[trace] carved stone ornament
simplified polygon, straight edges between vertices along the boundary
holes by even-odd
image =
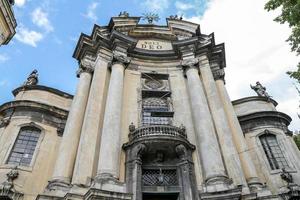
[[[7,180],[3,182],[0,186],[0,196],[5,196],[11,199],[19,199],[19,198],[24,195],[16,191],[15,187],[14,189],[14,185],[13,181],[18,178],[19,174],[17,167],[16,167],[9,172],[8,172],[6,176],[7,176]]]
[[[0,122],[0,128],[8,126],[10,122],[10,118],[5,118],[7,119],[1,119]]]
[[[134,148],[134,155],[136,159],[141,159],[143,155],[146,151],[147,150],[147,146],[144,144],[142,143],[138,145]]]
[[[26,81],[24,82],[23,86],[36,85],[38,84],[38,72],[35,68],[35,70],[33,70],[29,76],[28,76]]]
[[[129,130],[130,132],[134,132],[136,129],[135,124],[134,126],[133,121],[129,126]]]
[[[213,75],[215,80],[221,80],[219,79],[224,80],[225,74],[225,73],[224,69],[219,69],[215,71],[214,70]]]
[[[185,146],[181,144],[179,145],[177,145],[175,149],[175,150],[177,154],[180,159],[180,160],[184,161],[182,160],[187,160],[187,151]]]
[[[191,58],[193,59],[189,59],[183,60],[181,61],[181,65],[185,67],[193,67],[200,62],[199,61],[197,58]]]
[[[114,51],[113,54],[113,59],[118,62],[125,64],[129,64],[131,60],[130,58],[129,58],[125,55],[116,51]]]
[[[282,172],[280,175],[282,180],[286,181],[288,184],[293,183],[293,178],[291,174],[285,170],[285,167],[284,169],[283,167]]]

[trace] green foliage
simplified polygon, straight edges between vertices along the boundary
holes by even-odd
[[[294,135],[293,138],[299,150],[300,150],[300,135],[298,134],[296,135]]]
[[[265,9],[268,11],[277,9],[278,8],[282,9],[280,15],[273,20],[282,24],[284,23],[288,23],[288,24],[291,29],[291,34],[288,38],[287,41],[291,46],[291,50],[295,52],[296,52],[298,56],[300,53],[300,0],[269,0],[265,5]],[[297,70],[298,71],[290,71],[286,73],[290,76],[290,77],[296,79],[300,84],[300,63],[298,63]]]

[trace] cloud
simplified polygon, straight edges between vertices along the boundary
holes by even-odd
[[[226,69],[226,85],[229,93],[233,100],[245,96],[252,96],[256,94],[250,89],[249,84],[259,81],[266,86],[270,94],[273,95],[270,91],[285,91],[289,88],[294,87],[287,78],[283,81],[285,72],[291,69],[297,65],[298,59],[294,54],[290,52],[290,47],[286,41],[291,31],[288,26],[277,23],[273,21],[278,12],[268,12],[263,8],[266,1],[258,0],[211,0],[208,4],[205,12],[203,16],[195,16],[188,19],[194,22],[199,23],[204,34],[215,33],[216,42],[219,43],[225,42],[227,68]],[[276,97],[274,94],[274,99],[280,99],[279,106],[282,111],[294,116],[291,110],[296,110],[298,106],[299,101],[289,101],[289,99],[297,98],[290,93],[282,92],[276,92]],[[300,129],[299,119],[295,119],[292,127]],[[279,84],[283,82],[288,84]]]
[[[39,7],[35,9],[31,14],[32,22],[39,27],[43,28],[44,29],[48,32],[52,32],[54,29],[52,25],[51,24],[51,23],[48,18],[48,13],[44,11]]]
[[[176,9],[183,11],[186,11],[194,8],[195,6],[193,4],[185,3],[180,1],[176,1],[175,4]]]
[[[152,12],[158,12],[160,13],[164,11],[164,10],[169,8],[169,0],[146,0],[145,3],[141,4],[144,6],[142,7],[148,8],[146,9]]]
[[[16,32],[15,38],[19,41],[25,44],[35,47],[37,47],[37,43],[43,39],[43,35],[41,33],[31,30],[30,30],[25,27],[21,25],[20,28],[17,29],[17,34]]]
[[[94,22],[96,22],[98,19],[96,12],[97,8],[99,5],[99,3],[98,2],[94,2],[92,3],[88,6],[86,14],[84,14],[84,16]]]
[[[0,54],[0,63],[3,63],[9,60],[10,58],[5,54]]]
[[[26,1],[27,0],[15,0],[15,5],[18,7],[23,7],[25,5]]]

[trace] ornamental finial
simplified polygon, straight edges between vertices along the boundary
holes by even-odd
[[[143,20],[147,20],[148,22],[148,24],[153,24],[154,21],[156,21],[156,22],[160,20],[159,16],[157,15],[159,14],[155,14],[150,12],[148,13],[144,13],[142,18]]]

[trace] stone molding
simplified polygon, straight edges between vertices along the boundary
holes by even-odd
[[[57,133],[59,137],[61,135],[61,131],[59,130],[63,130],[67,119],[68,113],[68,111],[64,110],[63,109],[32,101],[25,100],[27,101],[21,100],[23,101],[16,101],[8,102],[0,106],[0,114],[4,116],[5,116],[4,121],[9,120],[9,122],[15,119],[13,118],[16,117],[30,117],[32,121],[48,124],[57,128]],[[13,112],[11,111],[13,108]]]
[[[238,116],[238,119],[244,134],[246,134],[251,131],[257,129],[261,129],[267,127],[272,127],[277,128],[281,130],[286,134],[290,136],[292,135],[292,132],[288,130],[288,126],[291,122],[291,118],[287,115],[283,113],[276,111],[264,111],[262,112],[257,112],[242,116]]]
[[[270,103],[271,103],[276,107],[278,104],[274,99],[270,98],[268,99],[267,97],[255,96],[249,96],[251,97],[247,97],[239,99],[232,101],[232,104],[235,105],[241,104],[246,102],[255,101],[264,101]]]
[[[17,96],[18,93],[24,91],[33,90],[37,90],[46,91],[54,94],[65,98],[68,99],[72,99],[73,97],[74,96],[70,94],[59,90],[57,89],[46,86],[40,85],[25,85],[27,86],[22,86],[17,88],[12,91],[13,95],[16,96]]]

